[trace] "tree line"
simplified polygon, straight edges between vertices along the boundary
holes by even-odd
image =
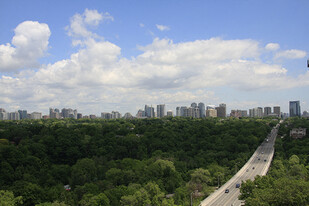
[[[12,205],[158,205],[189,205],[191,195],[196,204],[212,192],[216,186],[221,185],[236,173],[247,160],[277,122],[270,119],[228,119],[209,118],[205,119],[177,118],[168,117],[159,119],[107,120],[85,120],[62,119],[7,121],[0,121],[0,201],[11,201]]]

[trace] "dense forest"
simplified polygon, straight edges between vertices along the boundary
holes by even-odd
[[[80,120],[66,119],[31,120],[13,121],[0,121],[0,202],[5,202],[9,205],[79,205],[83,206],[96,205],[190,205],[190,197],[196,205],[219,185],[221,185],[238,171],[268,134],[277,121],[269,119],[215,119],[168,118],[154,119],[110,120],[94,120],[84,119]],[[283,139],[281,155],[290,154],[287,150]],[[300,163],[308,165],[308,159],[298,154],[300,158]]]
[[[309,205],[309,120],[304,118],[291,118],[281,124],[275,146],[275,157],[267,176],[261,177],[257,176],[254,181],[249,180],[242,184],[241,189],[241,198],[245,200],[246,205],[253,206],[271,206],[294,205],[302,206]],[[293,139],[289,133],[292,128],[299,128],[299,127],[308,129],[306,136],[301,139]]]

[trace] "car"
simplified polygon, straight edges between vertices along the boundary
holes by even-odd
[[[261,153],[264,154],[264,152]]]
[[[264,163],[265,162],[268,160],[264,159]]]
[[[251,168],[254,169],[255,169],[255,167]]]
[[[226,188],[225,193],[229,193],[229,189],[227,189]]]
[[[240,184],[238,182],[236,185],[236,188],[240,188]]]
[[[260,160],[260,158],[257,159]]]
[[[248,169],[245,171],[248,172],[250,170]]]

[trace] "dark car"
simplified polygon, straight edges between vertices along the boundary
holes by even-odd
[[[265,162],[268,160],[264,159],[264,163]]]
[[[251,168],[254,169],[255,169],[255,167]]]
[[[236,188],[240,188],[240,184],[238,182],[236,185]]]
[[[225,193],[229,193],[229,189],[227,189],[226,188]]]

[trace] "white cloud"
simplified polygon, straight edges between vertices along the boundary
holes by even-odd
[[[68,35],[74,37],[80,37],[89,38],[98,37],[98,35],[90,31],[89,30],[89,26],[96,26],[103,21],[113,21],[114,19],[108,12],[104,13],[100,13],[96,10],[91,10],[85,9],[84,13],[82,14],[76,13],[70,20],[70,24],[71,25],[66,28],[68,31]]]
[[[161,31],[166,31],[171,29],[168,27],[168,26],[156,24],[157,29],[159,29]]]
[[[7,71],[7,72],[19,69],[33,67],[39,67],[38,59],[44,56],[48,48],[49,38],[51,33],[47,24],[41,23],[34,21],[24,21],[17,26],[14,30],[15,34],[12,40],[12,45],[8,43],[4,45],[0,45],[0,71]]]
[[[303,58],[308,54],[305,51],[293,49],[291,50],[289,50],[281,51],[277,53],[276,52],[275,58],[279,58],[294,59],[298,59]]]
[[[266,50],[274,51],[279,49],[280,47],[280,45],[276,43],[268,43],[265,47]]]
[[[33,108],[64,107],[72,107],[92,113],[100,111],[110,111],[116,108],[122,108],[129,111],[141,103],[155,104],[164,103],[172,105],[181,104],[190,101],[216,101],[216,95],[212,90],[218,87],[227,87],[243,91],[268,90],[291,88],[309,85],[309,72],[298,77],[292,77],[288,75],[288,70],[280,65],[261,62],[261,56],[272,55],[266,50],[275,50],[276,44],[261,47],[258,41],[247,39],[226,40],[217,38],[176,43],[169,39],[162,39],[156,38],[148,45],[139,47],[141,54],[130,59],[121,57],[121,48],[111,42],[103,40],[103,38],[94,38],[95,34],[88,30],[87,25],[97,25],[104,19],[103,15],[94,10],[87,10],[82,14],[75,14],[71,21],[70,30],[74,36],[73,42],[76,46],[80,46],[79,50],[66,59],[41,67],[38,71],[30,70],[10,76],[1,76],[0,81],[0,96],[5,98],[0,98],[0,104],[7,105],[19,105],[21,101],[26,105],[37,105]],[[11,58],[19,47],[28,47],[28,42],[16,37],[13,41],[17,48],[8,45],[0,45],[0,51],[6,51],[2,54]],[[45,51],[42,45],[40,51]],[[301,51],[299,50],[287,50],[291,51]]]

